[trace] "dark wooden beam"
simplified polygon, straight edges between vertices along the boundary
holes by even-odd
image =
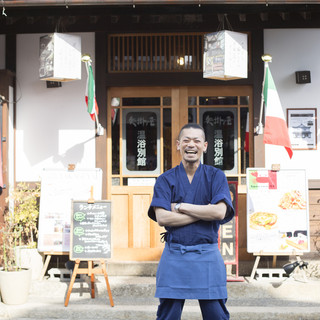
[[[62,32],[111,32],[115,33],[124,32],[170,32],[216,31],[220,22],[224,20],[226,26],[226,16],[234,31],[251,30],[258,28],[320,28],[320,6],[310,5],[267,5],[241,5],[207,5],[203,4],[199,7],[194,5],[177,6],[173,5],[163,6],[150,6],[138,5],[134,8],[130,6],[81,6],[65,8],[60,6],[54,7],[34,7],[30,8],[12,7],[6,9],[7,17],[0,16],[0,29],[2,34],[37,33],[41,32],[46,33],[55,32],[57,25],[61,23]]]
[[[16,72],[16,35],[14,34],[9,34],[11,35],[6,35],[6,41],[5,43],[6,47],[5,54],[6,52],[5,59],[5,65],[6,70],[8,70],[14,73]]]

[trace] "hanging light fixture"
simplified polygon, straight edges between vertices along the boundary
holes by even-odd
[[[55,32],[55,33],[40,37],[40,61],[39,76],[40,80],[64,82],[75,80],[81,80],[81,37],[73,35]]]
[[[91,56],[88,54],[83,54],[81,58],[81,61],[84,62],[92,62]]]
[[[184,66],[185,62],[185,60],[183,56],[179,56],[177,60],[177,64],[180,66]]]
[[[217,32],[211,33],[204,35],[203,71],[203,77],[205,78],[221,80],[227,80],[247,78],[248,68],[248,45],[247,34],[231,31],[232,29],[226,15],[223,15],[220,19],[220,23]],[[224,30],[224,19],[227,23],[230,30]]]

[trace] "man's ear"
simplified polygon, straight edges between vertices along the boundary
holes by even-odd
[[[178,152],[180,149],[180,144],[179,140],[176,140],[176,145]]]
[[[204,143],[204,148],[203,152],[206,153],[207,151],[208,143],[206,140]]]

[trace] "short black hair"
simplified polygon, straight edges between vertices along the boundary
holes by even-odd
[[[204,138],[205,142],[206,141],[206,137],[204,129],[200,124],[196,123],[188,123],[184,125],[181,129],[178,136],[178,140],[180,140],[182,131],[185,129],[193,128],[195,129],[199,129],[203,132]]]

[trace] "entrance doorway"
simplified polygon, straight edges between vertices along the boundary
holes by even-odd
[[[221,168],[226,174],[229,181],[235,181],[240,185],[245,185],[245,169],[254,161],[250,151],[252,147],[252,132],[246,142],[246,123],[251,120],[252,100],[252,88],[248,86],[222,87],[134,87],[109,88],[108,93],[107,158],[107,198],[112,200],[112,246],[113,250],[112,260],[119,261],[159,261],[163,248],[163,243],[159,240],[164,229],[148,218],[147,211],[152,198],[153,186],[157,177],[163,172],[180,163],[180,156],[176,149],[176,139],[182,126],[189,122],[196,122],[201,124],[205,129],[210,148],[202,161],[207,164]]]

